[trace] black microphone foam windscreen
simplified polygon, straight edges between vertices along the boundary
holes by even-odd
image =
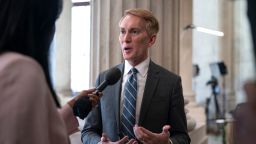
[[[110,69],[107,74],[106,76],[106,80],[108,83],[108,85],[112,85],[116,83],[120,78],[121,76],[121,72],[118,68],[114,67],[115,68]]]
[[[103,91],[107,86],[108,85],[112,85],[116,83],[120,78],[121,76],[121,72],[118,68],[114,67],[107,71],[107,73],[105,77],[105,80],[102,82],[101,83],[96,89],[96,93],[99,92]]]

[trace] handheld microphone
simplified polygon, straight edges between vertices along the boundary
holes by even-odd
[[[118,68],[114,67],[115,68],[110,69],[106,75],[105,79],[96,89],[96,95],[98,92],[102,92],[108,85],[112,85],[116,83],[120,78],[121,76],[121,72]]]
[[[92,108],[92,105],[89,99],[89,97],[84,96],[80,98],[75,102],[75,103],[73,107],[73,111],[74,115],[80,117],[78,118],[83,119],[88,115]],[[121,76],[121,72],[118,68],[114,67],[115,68],[111,68],[107,73],[105,79],[96,89],[95,93],[98,95],[98,93],[103,91],[108,85],[112,85],[116,83],[120,78]]]

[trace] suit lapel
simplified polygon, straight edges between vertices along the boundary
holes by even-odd
[[[121,64],[116,67],[120,69],[122,74],[121,73],[121,77],[120,80],[116,83],[116,87],[115,85],[113,91],[114,93],[114,104],[115,108],[114,109],[117,125],[118,132],[119,132],[120,118],[120,106],[121,90],[122,83],[124,68],[124,64]]]
[[[139,124],[140,125],[142,124],[147,113],[149,105],[150,105],[151,100],[153,96],[158,83],[159,77],[159,71],[156,66],[151,60],[150,62],[148,72],[147,78],[144,91],[142,102],[140,113]]]

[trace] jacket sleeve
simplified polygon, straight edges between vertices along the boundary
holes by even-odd
[[[190,139],[187,132],[187,125],[185,112],[184,107],[184,100],[183,95],[181,82],[181,78],[179,77],[176,82],[175,86],[172,91],[171,106],[172,110],[170,112],[170,119],[169,119],[171,124],[170,137],[171,140],[173,144],[188,144],[190,143]]]
[[[81,137],[83,144],[96,144],[100,141],[102,130],[101,117],[100,104],[101,102],[99,101],[98,105],[96,105],[88,115],[85,120],[84,128],[83,128],[82,132]],[[100,77],[102,77],[100,74],[96,81],[96,86],[98,86],[99,85],[102,78]]]
[[[63,107],[58,110],[58,111],[65,123],[67,130],[68,134],[70,135],[74,133],[79,131],[78,126],[79,128],[79,124],[77,119],[73,113],[73,111],[71,107],[67,104],[66,103]]]

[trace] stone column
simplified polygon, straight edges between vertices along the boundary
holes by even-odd
[[[235,68],[234,55],[234,43],[233,45],[234,39],[234,34],[235,36],[234,29],[234,1],[221,1],[220,5],[222,12],[219,14],[223,15],[219,17],[221,17],[221,22],[223,22],[219,25],[221,26],[221,30],[225,33],[224,37],[222,39],[221,44],[220,56],[221,58],[225,63],[227,67],[228,73],[225,77],[224,75],[224,81],[222,81],[222,83],[221,87],[222,87],[224,91],[222,92],[224,96],[225,94],[226,99],[225,104],[226,108],[226,112],[227,112],[235,108],[236,103],[234,86],[235,84],[235,76],[234,72]]]
[[[203,143],[207,141],[205,117],[204,108],[197,105],[195,99],[195,93],[192,89],[192,71],[193,73],[192,66],[192,29],[185,29],[188,25],[192,24],[193,13],[192,8],[193,10],[193,1],[191,0],[181,0],[180,3],[180,13],[179,17],[180,17],[179,23],[180,27],[180,31],[179,56],[179,71],[182,78],[182,81],[184,97],[186,105],[185,108],[187,112],[186,117],[187,115],[187,121],[188,129],[191,139],[191,143],[194,144],[199,144]]]
[[[190,29],[186,29],[184,28],[191,24],[192,24],[192,11],[193,5],[192,0],[181,0],[180,7],[180,50],[179,55],[180,53],[179,64],[179,68],[180,74],[182,78],[182,82],[184,95],[185,99],[187,99],[190,103],[195,102],[195,94],[192,89],[192,42],[192,30]]]
[[[54,68],[53,72],[55,88],[57,92],[63,95],[71,95],[70,83],[71,81],[71,12],[72,4],[70,0],[64,0],[63,3],[63,9],[59,19],[58,19],[56,24],[55,43],[54,54],[53,56],[56,60],[52,63],[54,64]]]
[[[192,31],[190,30],[185,30],[184,28],[192,23],[192,1],[190,0],[181,0],[180,3],[180,24],[179,22],[180,27],[179,56],[179,72],[182,78],[183,93],[185,101],[185,106],[187,119],[188,131],[192,131],[195,127],[196,126],[196,122],[194,118],[190,116],[191,114],[187,107],[194,103],[195,103],[195,95],[193,91],[192,90]]]

